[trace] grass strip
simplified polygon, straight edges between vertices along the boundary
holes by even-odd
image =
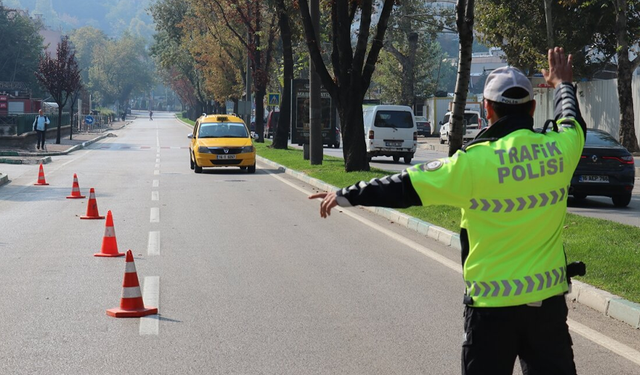
[[[568,213],[565,224],[564,240],[568,261],[581,260],[587,264],[587,276],[575,278],[598,288],[620,296],[630,301],[640,303],[640,228],[600,219],[590,218]],[[255,143],[258,155],[289,168],[303,173],[337,187],[345,187],[360,181],[368,181],[374,178],[389,175],[388,171],[373,168],[367,172],[344,172],[344,160],[325,155],[322,165],[310,165],[309,160],[304,160],[302,150],[291,148],[284,150],[272,149],[268,140],[266,143]],[[458,233],[461,214],[459,209],[449,206],[425,206],[398,210],[419,219]]]
[[[183,117],[181,112],[177,112],[179,113],[176,113],[176,117],[184,122],[185,122],[193,126],[194,124],[195,126],[195,121],[188,119],[190,118],[184,117]]]

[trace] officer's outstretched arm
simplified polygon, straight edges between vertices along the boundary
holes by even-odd
[[[422,203],[410,180],[409,175],[406,170],[398,174],[382,177],[366,182],[362,181],[358,183],[340,190],[336,192],[336,197],[337,203],[341,206],[353,206],[357,205],[368,206],[374,206],[394,208],[404,208],[417,205],[421,206]]]

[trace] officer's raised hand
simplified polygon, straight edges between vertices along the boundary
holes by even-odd
[[[564,82],[570,83],[573,81],[572,62],[572,55],[565,55],[564,49],[560,47],[556,47],[548,50],[548,56],[549,70],[542,69],[542,73],[546,82],[554,88]]]

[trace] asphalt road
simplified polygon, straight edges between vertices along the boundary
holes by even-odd
[[[457,251],[360,209],[337,210],[326,220],[320,218],[318,203],[305,198],[314,188],[262,164],[255,175],[234,169],[208,170],[198,175],[189,170],[186,135],[191,131],[168,114],[154,113],[154,122],[143,116],[111,137],[65,156],[57,156],[44,168],[49,186],[35,186],[37,165],[6,165],[11,182],[0,188],[0,255],[0,284],[4,286],[0,299],[0,374],[458,374],[462,333],[462,284]],[[640,374],[640,332],[579,305],[571,304],[570,320],[579,374]],[[105,222],[80,220],[87,207],[87,199],[67,200],[75,172],[83,194],[95,187],[99,214],[113,213],[119,250],[132,249],[146,305],[159,306],[159,314],[145,318],[119,319],[106,316],[105,310],[120,305],[125,258],[97,258],[105,231]]]

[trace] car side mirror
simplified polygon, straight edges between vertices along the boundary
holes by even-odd
[[[187,135],[188,140],[189,139],[193,139],[193,133],[191,133]]]

